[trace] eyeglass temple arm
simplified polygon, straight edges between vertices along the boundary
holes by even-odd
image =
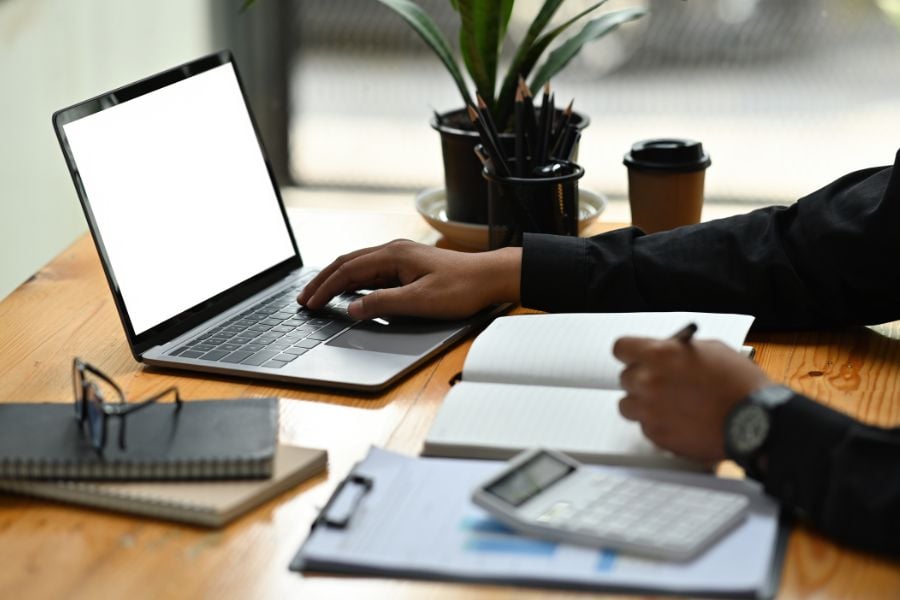
[[[180,396],[177,386],[172,386],[149,398],[136,403],[129,403],[123,406],[115,406],[117,414],[124,415],[132,413],[158,401],[166,395],[174,392],[175,398],[176,410],[180,410],[183,402]]]
[[[176,412],[180,410],[182,405],[182,400],[178,389],[175,385],[149,398],[138,403],[123,405],[113,405],[117,408],[116,415],[123,416],[137,411],[156,402],[167,394],[174,392],[175,396]],[[118,441],[120,449],[124,450],[126,448],[125,439],[126,420],[122,419],[120,424]]]

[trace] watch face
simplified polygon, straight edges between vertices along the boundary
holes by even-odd
[[[728,438],[733,451],[740,455],[747,455],[759,449],[766,439],[770,427],[769,416],[765,409],[758,405],[750,404],[742,407],[733,416],[729,424]]]

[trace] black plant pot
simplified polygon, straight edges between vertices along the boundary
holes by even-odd
[[[431,126],[440,133],[443,154],[447,208],[447,218],[453,221],[483,224],[488,223],[488,184],[482,176],[482,166],[474,152],[474,147],[480,143],[479,135],[471,126],[465,108],[441,114],[439,122],[437,117],[432,117]],[[501,137],[505,152],[509,155],[514,154],[514,135],[509,133],[502,133]],[[589,118],[577,112],[573,114],[572,121],[580,131],[589,126]],[[576,147],[573,156],[578,156]],[[561,114],[562,110],[557,110],[557,116]]]

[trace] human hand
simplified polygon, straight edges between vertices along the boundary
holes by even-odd
[[[646,437],[659,446],[680,455],[709,464],[725,459],[724,432],[725,420],[732,407],[752,392],[772,383],[756,364],[718,341],[696,341],[684,342],[674,339],[655,339],[624,337],[615,342],[612,353],[626,365],[620,376],[621,386],[627,395],[619,403],[620,413],[627,419],[639,422]]]
[[[340,257],[320,272],[299,294],[297,301],[313,310],[321,309],[335,296],[343,292],[364,289],[375,290],[348,305],[349,315],[355,319],[370,319],[375,317],[400,315],[449,319],[467,317],[492,304],[518,301],[521,264],[521,248],[506,248],[491,252],[469,253],[446,250],[405,240],[395,240],[383,245],[359,250]]]

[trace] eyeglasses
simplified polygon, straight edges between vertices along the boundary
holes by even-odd
[[[95,450],[101,453],[105,446],[107,431],[107,422],[110,417],[121,417],[118,444],[121,449],[125,450],[125,417],[130,414],[158,401],[170,393],[174,393],[175,411],[181,410],[182,401],[178,389],[173,386],[154,396],[138,403],[128,403],[122,390],[112,379],[95,367],[76,358],[73,362],[73,383],[75,410],[75,416]],[[118,402],[109,403],[106,399],[111,396],[118,397]]]

